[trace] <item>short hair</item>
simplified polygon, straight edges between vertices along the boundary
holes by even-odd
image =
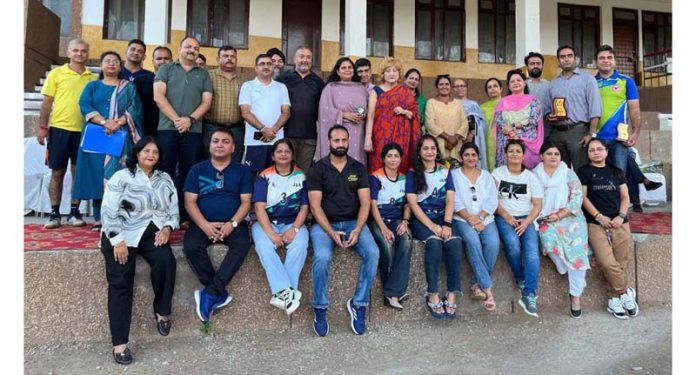
[[[361,67],[366,66],[370,68],[371,70],[371,63],[369,59],[365,58],[359,58],[359,59],[355,61],[355,65],[356,69]]]
[[[68,44],[68,49],[69,51],[70,47],[76,44],[81,44],[87,46],[88,50],[89,48],[89,43],[83,39],[81,38],[74,38],[70,40]]]
[[[228,134],[231,138],[234,143],[234,135],[231,129],[229,128],[220,126],[213,129],[213,130],[210,137],[212,142],[212,137],[214,133],[220,132],[226,134]]]
[[[524,64],[527,65],[528,65],[528,63],[529,59],[535,57],[541,59],[542,64],[542,66],[544,62],[544,58],[543,55],[537,52],[529,52],[527,56],[525,56],[524,60]]]
[[[462,145],[459,151],[459,154],[460,158],[464,158],[463,157],[464,152],[468,149],[473,149],[480,158],[480,152],[478,146],[473,142],[467,142]]]
[[[337,130],[341,130],[345,131],[350,137],[350,135],[346,127],[340,124],[335,124],[337,125],[333,125],[328,131],[328,138],[330,141],[332,133]]]
[[[453,83],[449,74],[440,74],[442,75],[437,75],[434,82],[435,82],[435,86],[437,89],[440,80],[445,79],[451,84]]]
[[[490,77],[492,78],[487,79],[484,84],[484,91],[486,94],[486,95],[490,97],[488,94],[487,86],[490,81],[496,81],[501,89],[502,91],[502,83],[499,79],[495,77]]]
[[[255,65],[258,65],[260,59],[265,58],[271,58],[271,56],[267,54],[260,54],[256,56],[255,61]]]
[[[143,51],[146,52],[147,48],[146,44],[140,39],[132,39],[128,42],[127,47],[127,48],[129,47],[133,44],[137,44],[142,46],[143,47]]]
[[[294,54],[301,50],[305,50],[305,49],[310,51],[311,53],[312,51],[312,50],[309,46],[305,45],[300,45],[295,49]]]
[[[548,150],[552,148],[556,148],[560,153],[561,148],[555,143],[551,141],[545,141],[541,146],[539,154],[543,154]]]
[[[170,54],[168,55],[173,56],[171,49],[165,46],[157,46],[153,51],[153,58],[155,54],[158,50],[165,50]]]
[[[237,53],[237,49],[233,47],[230,45],[224,45],[218,49],[217,53],[218,57],[219,57],[221,53],[227,51],[231,50]]]
[[[404,156],[403,155],[403,150],[401,146],[398,143],[394,142],[390,142],[383,146],[383,148],[381,154],[381,159],[385,159],[389,151],[394,150],[398,152],[400,157]]]
[[[507,72],[507,77],[508,91],[511,95],[510,86],[510,80],[513,75],[518,75],[523,79],[521,80],[526,81],[527,77],[521,69],[514,69]],[[529,94],[529,89],[525,82],[524,94]]]
[[[207,58],[201,53],[199,53],[198,56],[198,58],[202,59],[204,63],[207,63]]]
[[[611,56],[615,56],[615,54],[614,50],[610,45],[604,44],[605,45],[601,45],[596,51],[594,57],[595,60],[597,60],[599,52],[600,53],[606,51],[610,52],[613,55]]]
[[[557,58],[561,57],[560,56],[560,51],[564,49],[571,49],[573,52],[574,56],[578,56],[577,55],[576,49],[573,46],[569,45],[563,45],[558,48],[556,54]]]
[[[104,60],[105,57],[109,55],[115,55],[121,63],[123,61],[121,57],[117,52],[109,50],[110,51],[106,51],[101,54],[99,59],[100,63]],[[123,78],[122,71],[120,68],[118,71],[117,77],[118,79],[122,79]],[[98,79],[101,80],[104,78],[104,73],[102,69],[99,74]]]
[[[527,152],[526,151],[526,147],[523,141],[519,139],[510,139],[505,146],[505,152],[507,153],[509,149],[512,145],[519,145],[521,148],[523,153]]]
[[[158,170],[162,170],[163,152],[162,148],[157,138],[150,136],[145,136],[135,143],[131,149],[126,160],[126,167],[134,177],[138,160],[138,154],[149,144],[154,144],[157,148],[159,152],[159,157],[153,168],[153,171]]]
[[[401,76],[403,69],[401,62],[397,58],[386,56],[380,63],[379,68],[379,72],[380,72],[378,76],[379,82],[383,83],[385,82],[384,73],[388,67],[395,67],[398,71],[400,76],[398,81],[401,81]],[[357,64],[356,67],[357,69]]]
[[[274,48],[269,49],[266,53],[267,56],[272,58],[273,55],[279,55],[283,61],[283,62],[287,62],[286,58],[283,52],[277,48],[274,47]]]
[[[179,44],[180,48],[182,46],[184,41],[188,39],[192,39],[196,41],[196,42],[200,44],[200,43],[196,37],[192,36],[184,36],[186,37],[182,38]]]
[[[281,138],[276,141],[272,146],[271,151],[272,155],[276,151],[280,144],[286,144],[290,150],[293,155],[295,154],[294,146],[292,144],[289,139],[285,138]]]

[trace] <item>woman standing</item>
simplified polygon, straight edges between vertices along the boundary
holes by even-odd
[[[588,156],[590,161],[588,165],[581,167],[578,173],[582,185],[583,195],[583,211],[588,222],[589,242],[600,265],[608,283],[607,290],[609,295],[607,311],[617,318],[624,319],[638,315],[639,308],[635,298],[635,291],[629,285],[626,269],[628,262],[629,250],[633,245],[630,228],[627,219],[627,211],[629,203],[629,196],[625,178],[621,170],[607,161],[608,152],[606,144],[602,140],[592,139],[588,144]]]
[[[171,328],[171,305],[175,283],[176,263],[169,242],[171,232],[179,227],[179,216],[177,192],[169,175],[160,168],[160,147],[155,137],[144,137],[132,147],[126,162],[126,168],[115,173],[106,184],[103,199],[103,226],[101,236],[101,251],[105,259],[108,288],[108,312],[113,348],[113,359],[120,364],[130,364],[133,359],[128,347],[133,301],[133,287],[137,254],[142,255],[150,266],[150,276],[155,297],[152,308],[160,336],[167,336]]]
[[[407,87],[400,84],[402,68],[400,61],[387,56],[381,63],[379,77],[381,85],[375,86],[369,97],[365,144],[365,149],[368,153],[368,170],[371,172],[381,168],[383,163],[380,155],[385,144],[394,142],[400,145],[403,151],[399,169],[400,173],[406,173],[410,167],[413,156],[416,152],[416,146],[420,136],[420,123],[417,103],[411,90]]]
[[[73,188],[73,199],[80,200],[92,199],[95,222],[92,229],[98,232],[101,228],[101,205],[104,192],[104,182],[110,178],[115,172],[125,166],[126,157],[133,145],[139,140],[142,133],[143,114],[141,101],[137,93],[135,85],[121,78],[121,58],[116,52],[108,51],[101,54],[101,72],[98,80],[88,83],[82,93],[79,101],[80,109],[87,122],[104,128],[107,134],[111,134],[121,129],[127,132],[126,140],[120,157],[97,153],[84,152],[81,147],[78,154],[76,173]],[[83,129],[82,139],[84,142],[85,132]]]
[[[449,75],[438,75],[435,81],[435,84],[438,90],[438,95],[434,98],[429,99],[426,106],[426,128],[428,133],[436,137],[440,154],[445,162],[450,164],[450,166],[459,164],[459,150],[467,135],[468,131],[468,122],[467,115],[463,107],[458,101],[454,101],[450,95],[451,91],[451,81]]]
[[[430,313],[435,319],[456,318],[456,295],[461,292],[461,271],[462,243],[460,238],[452,235],[452,221],[454,214],[454,188],[449,171],[445,166],[437,162],[439,155],[435,137],[431,135],[423,135],[418,144],[418,156],[415,165],[415,171],[409,171],[406,180],[406,193],[409,206],[413,215],[410,222],[414,237],[425,243],[425,270],[427,285],[426,305]],[[438,282],[440,266],[443,252],[445,253],[445,262],[447,273],[447,294],[444,300],[440,299]]]
[[[408,296],[407,292],[411,254],[411,235],[409,231],[410,210],[406,202],[405,186],[406,176],[397,169],[402,163],[402,148],[396,143],[388,143],[382,149],[381,154],[383,162],[383,167],[376,170],[370,175],[371,207],[371,216],[368,220],[367,224],[380,250],[380,259],[379,266],[385,305],[400,311],[404,308],[401,304]]]
[[[481,151],[479,155],[479,168],[487,168],[486,143],[486,136],[488,129],[488,123],[484,114],[477,102],[468,98],[468,85],[467,81],[461,78],[456,78],[453,85],[455,96],[462,104],[466,113],[469,126],[465,143],[473,142],[477,147]]]
[[[354,64],[349,57],[340,57],[334,66],[321,95],[319,106],[319,127],[318,142],[315,157],[315,161],[329,154],[328,132],[331,127],[339,123],[348,129],[350,144],[348,150],[348,155],[366,166],[366,159],[364,147],[365,133],[365,121],[367,114],[368,94],[364,86],[360,83],[360,79],[355,70]]]
[[[524,142],[526,150],[524,164],[527,169],[534,169],[540,160],[539,152],[544,136],[542,109],[541,103],[536,96],[530,94],[526,84],[526,77],[520,69],[508,71],[507,75],[509,94],[500,100],[496,108],[492,128],[496,144],[495,159],[496,166],[505,165],[505,147],[510,139],[519,139]]]
[[[426,134],[425,125],[425,110],[427,101],[424,96],[420,92],[419,88],[421,77],[421,75],[418,69],[412,68],[407,70],[404,76],[404,82],[407,87],[410,88],[415,98],[418,105],[419,118],[420,122],[421,130],[421,134]]]
[[[539,241],[538,226],[536,219],[542,209],[543,189],[534,173],[524,167],[523,163],[525,150],[523,142],[519,140],[510,140],[505,149],[507,165],[500,166],[494,170],[492,174],[496,182],[499,196],[499,204],[496,212],[495,221],[504,246],[505,254],[521,293],[521,298],[518,303],[528,315],[538,317],[537,308],[537,291],[540,262],[539,255]]]
[[[548,256],[553,262],[560,275],[568,274],[569,288],[569,294],[571,302],[570,313],[572,317],[577,318],[581,317],[580,298],[585,286],[585,271],[590,268],[588,256],[589,247],[587,242],[588,234],[586,220],[581,210],[583,200],[582,187],[580,181],[574,171],[561,161],[561,154],[558,146],[548,141],[541,146],[541,156],[542,162],[533,170],[544,188],[544,195],[539,227],[540,236],[543,254]]]
[[[488,126],[486,134],[486,157],[488,165],[488,170],[491,171],[495,168],[495,140],[492,129],[493,117],[495,110],[501,97],[502,89],[502,84],[500,80],[494,77],[490,77],[485,83],[485,91],[490,100],[487,101],[481,104],[481,108],[487,121]]]
[[[461,149],[462,167],[451,171],[455,192],[454,208],[456,213],[454,217],[454,233],[462,238],[465,245],[467,257],[473,272],[471,291],[471,299],[484,299],[483,305],[486,310],[491,311],[495,310],[496,305],[492,290],[492,275],[499,251],[500,243],[498,231],[493,219],[498,205],[498,196],[495,181],[489,172],[478,167],[479,159],[479,148],[473,143],[465,143]]]
[[[256,251],[266,274],[272,293],[270,304],[283,310],[290,316],[299,306],[302,294],[298,288],[299,278],[307,253],[309,235],[304,223],[308,213],[308,201],[304,173],[293,162],[294,148],[287,139],[279,139],[272,145],[272,157],[274,164],[260,173],[256,181],[252,198],[254,203],[257,220],[251,229]],[[283,264],[277,251],[280,248],[287,248],[286,258]]]

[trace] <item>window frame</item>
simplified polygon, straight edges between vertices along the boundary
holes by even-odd
[[[128,41],[134,38],[120,39],[115,39],[109,38],[109,11],[112,0],[105,0],[104,3],[103,21],[102,32],[102,39],[107,40],[117,40]],[[142,11],[138,20],[137,19],[138,23],[142,25],[141,30],[139,34],[134,37],[137,39],[144,39],[145,13],[145,0],[134,0],[141,3]]]
[[[448,0],[442,0],[443,4],[440,8],[436,4],[436,0],[431,0],[431,4],[422,4],[415,0],[415,28],[414,26],[415,36],[414,59],[418,60],[450,62],[466,62],[466,18],[466,11],[465,6],[466,0],[461,0],[460,6],[450,6]],[[435,31],[436,25],[436,11],[441,9],[442,13],[440,21],[443,26],[443,32],[442,43],[444,44],[445,15],[447,11],[459,11],[461,18],[461,56],[459,60],[454,60],[442,59],[437,59],[435,55],[436,35]],[[418,52],[418,35],[419,13],[422,9],[430,12],[430,39],[432,47],[430,57],[419,57]]]
[[[223,13],[223,28],[222,33],[224,36],[223,45],[231,45],[237,49],[249,49],[249,14],[250,0],[226,0],[225,6],[225,10]],[[229,4],[233,1],[243,1],[245,5],[244,23],[243,27],[245,30],[244,41],[243,45],[237,44],[232,44],[229,40]],[[208,17],[207,30],[209,36],[209,40],[199,40],[200,46],[203,47],[217,48],[221,46],[213,46],[212,39],[214,32],[213,23],[214,25],[214,17],[213,12],[215,0],[207,0],[208,6],[207,13]],[[187,0],[186,33],[186,35],[193,35],[192,30],[193,17],[190,16],[194,13],[192,9],[194,0]]]
[[[576,41],[574,22],[580,22],[581,31],[580,32],[580,43],[570,43],[576,49],[576,61],[579,62],[579,67],[586,68],[597,69],[593,62],[592,65],[586,65],[583,61],[583,57],[584,57],[582,49],[585,44],[584,37],[584,29],[583,27],[585,22],[592,22],[595,26],[594,28],[595,50],[600,46],[601,18],[601,6],[584,5],[563,3],[558,3],[557,10],[557,14],[558,18],[557,23],[558,30],[559,46],[561,43],[561,31],[560,24],[561,20],[568,20],[572,22],[571,33],[571,40]],[[566,7],[571,9],[571,15],[569,16],[561,15],[561,7]],[[586,17],[585,10],[592,9],[596,11],[596,16],[592,18]],[[575,20],[574,15],[575,9],[579,9],[582,11],[580,20]],[[592,57],[592,61],[594,61],[594,51],[591,57]]]
[[[388,19],[389,27],[389,51],[387,56],[393,56],[394,38],[394,0],[367,0],[366,3],[367,8],[366,11],[366,56],[373,57],[386,57],[384,56],[374,54],[374,38],[372,38],[374,23],[374,5],[381,5],[386,6],[389,10],[388,14],[389,20]],[[368,48],[367,40],[370,40],[371,47]]]
[[[496,52],[498,49],[497,41],[498,37],[497,32],[497,18],[501,15],[507,19],[508,16],[516,17],[515,6],[515,0],[505,0],[505,9],[501,11],[499,8],[496,0],[490,0],[493,5],[493,9],[484,9],[481,5],[482,0],[476,0],[478,3],[478,39],[479,37],[478,43],[477,62],[483,64],[494,64],[513,65],[515,64],[516,52],[515,48],[513,48],[512,64],[507,62],[507,53],[508,45],[507,38],[503,38],[503,49],[505,53],[503,62],[498,62]],[[492,30],[493,42],[493,48],[494,62],[482,61],[480,56],[481,50],[481,14],[487,14],[492,16],[493,20]],[[516,47],[516,28],[512,28],[514,33],[512,40],[512,44]],[[512,4],[512,10],[510,10],[510,4]]]
[[[673,35],[673,26],[672,13],[665,12],[643,11],[640,18],[642,30],[642,39],[643,55],[654,53],[670,49],[672,49],[672,42],[671,38],[668,38],[665,31],[663,36],[665,48],[660,50],[649,51],[645,50],[645,36],[650,32],[654,32],[655,37],[657,40],[657,30],[660,28],[670,28],[670,35]],[[665,24],[661,25],[657,23],[657,17],[661,15],[665,16]],[[655,17],[655,21],[646,21],[646,16],[648,16],[651,15]]]

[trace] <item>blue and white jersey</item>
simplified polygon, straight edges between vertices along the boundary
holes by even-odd
[[[298,215],[302,205],[308,205],[308,199],[305,181],[305,175],[299,167],[295,166],[292,172],[288,176],[283,176],[278,173],[274,165],[262,171],[257,178],[252,197],[252,202],[266,202],[266,211],[271,221],[276,224],[288,224],[294,222]]]
[[[403,218],[403,211],[406,200],[406,191],[405,187],[406,183],[406,175],[399,173],[395,181],[390,180],[382,167],[374,171],[369,177],[370,185],[371,199],[377,201],[379,212],[383,219],[399,220]]]
[[[420,193],[416,193],[416,175],[414,170],[408,172],[406,180],[406,192],[409,194],[417,194],[417,200],[420,207],[430,219],[438,219],[444,216],[444,211],[446,204],[446,191],[454,191],[454,187],[451,176],[448,169],[441,164],[437,164],[433,172],[425,172],[425,175],[427,187],[425,191]]]

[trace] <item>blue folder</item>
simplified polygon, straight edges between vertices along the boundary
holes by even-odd
[[[112,133],[111,135],[106,135],[106,129],[102,126],[89,123],[85,125],[85,132],[80,147],[85,152],[107,154],[117,157],[121,156],[127,135],[127,131],[121,129]]]

